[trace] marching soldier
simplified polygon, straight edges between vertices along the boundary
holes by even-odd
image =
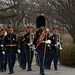
[[[51,43],[51,51],[50,64],[50,66],[53,59],[54,65],[55,70],[58,70],[57,66],[58,58],[58,52],[60,43],[57,41],[59,40],[58,29],[57,27],[54,27],[52,33],[53,31],[53,35],[50,37]]]
[[[37,31],[36,32],[34,42],[34,44],[36,48],[37,54],[38,52],[39,59],[40,73],[41,75],[45,75],[44,70],[44,58],[45,60],[44,56],[45,50],[44,52],[45,47],[45,43],[41,42],[45,40],[45,27],[44,29],[45,25],[45,17],[43,16],[38,16],[36,20],[36,27],[40,29]]]
[[[5,49],[8,63],[9,70],[9,74],[15,73],[14,72],[14,70],[13,69],[15,64],[16,56],[17,49],[16,40],[16,36],[13,32],[14,26],[8,26],[8,34],[5,36],[4,43],[6,49]]]
[[[28,71],[32,71],[31,65],[32,65],[33,56],[34,52],[32,47],[33,43],[32,39],[33,41],[33,37],[34,33],[33,35],[32,30],[33,26],[29,25],[31,26],[27,26],[27,32],[24,37],[25,37],[25,43],[26,55],[28,66],[27,72]]]
[[[26,69],[26,57],[25,44],[25,37],[24,39],[25,30],[20,30],[20,37],[19,35],[17,43],[18,45],[18,52],[20,64],[20,66],[22,69],[22,70]]]
[[[0,29],[0,71],[4,72],[3,71],[3,60],[2,49],[1,45],[2,43],[2,31]]]
[[[6,59],[6,55],[4,51],[5,51],[4,48],[5,50],[4,45],[4,41],[6,30],[6,28],[2,28],[1,30],[0,41],[0,60],[1,72],[6,71],[7,60]]]

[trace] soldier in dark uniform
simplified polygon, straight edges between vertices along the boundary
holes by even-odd
[[[4,39],[6,35],[5,32],[6,34],[6,28],[2,28],[1,30],[0,41],[0,60],[1,64],[0,62],[1,66],[1,72],[6,71],[6,67],[7,63],[5,51],[4,48],[5,50],[4,45]]]
[[[22,69],[22,70],[26,69],[26,57],[25,44],[25,37],[24,39],[25,30],[20,30],[20,37],[19,35],[17,43],[18,45],[18,53],[19,57],[20,65]]]
[[[58,58],[58,38],[59,40],[58,35],[58,28],[56,27],[54,27],[52,31],[53,33],[54,34],[50,37],[51,43],[51,56],[50,61],[51,59],[50,64],[50,66],[53,59],[54,65],[55,70],[58,70],[57,66]]]
[[[3,57],[2,50],[3,46],[2,39],[3,41],[2,32],[0,29],[0,34],[1,32],[0,37],[0,71],[3,72]]]
[[[25,43],[26,55],[28,66],[27,72],[28,71],[32,71],[31,65],[32,65],[33,56],[34,52],[31,47],[32,47],[33,43],[32,45],[33,42],[29,39],[32,39],[32,36],[29,35],[31,35],[33,26],[29,25],[31,26],[27,26],[27,31],[25,32],[27,32],[24,37],[25,37]]]
[[[45,40],[45,37],[43,37],[43,39],[39,37],[41,37],[41,35],[44,35],[45,33],[44,33],[44,27],[45,27],[45,17],[44,16],[38,16],[36,20],[36,27],[40,29],[38,31],[37,30],[35,35],[34,44],[36,48],[36,51],[37,51],[39,58],[40,73],[41,75],[45,75],[45,73],[44,73],[44,46],[45,46],[45,43],[41,42]],[[40,42],[40,45],[39,42]],[[39,40],[37,41],[37,40]],[[39,44],[39,45],[38,44]],[[38,46],[37,46],[38,45]]]
[[[15,73],[14,72],[14,70],[13,70],[15,63],[16,57],[17,47],[16,40],[16,36],[13,32],[14,26],[8,26],[8,33],[5,37],[4,41],[4,45],[6,49],[6,53],[8,64],[9,70],[9,74]]]

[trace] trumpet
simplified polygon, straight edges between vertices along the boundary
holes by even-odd
[[[61,50],[62,50],[61,41],[59,33],[57,36],[58,36],[57,42],[56,43],[56,47],[60,49]]]

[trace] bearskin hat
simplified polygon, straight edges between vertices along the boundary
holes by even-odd
[[[36,20],[36,27],[38,28],[42,26],[46,27],[45,26],[45,17],[43,16],[38,16]]]

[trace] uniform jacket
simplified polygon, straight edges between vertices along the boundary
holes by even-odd
[[[14,34],[7,34],[5,37],[4,41],[4,45],[6,49],[6,53],[16,53],[17,51],[17,46],[16,39],[16,35]]]
[[[54,34],[50,37],[51,43],[51,48],[56,50],[56,46],[55,46],[58,40],[58,36]]]
[[[4,52],[4,37],[6,36],[0,35],[0,52],[1,54],[3,50]]]
[[[36,42],[39,38],[43,31],[44,30],[38,30],[35,35],[34,44],[36,47]],[[38,45],[37,50],[42,49],[40,50],[44,50],[45,43],[43,43],[41,42],[39,46]],[[45,38],[42,40],[45,41]]]
[[[20,36],[19,38],[18,36],[17,46],[18,44],[18,48],[19,50],[20,48],[21,52],[25,52],[25,40],[24,36]]]
[[[30,33],[26,33],[24,37],[25,37],[25,47],[26,49],[30,49],[29,45],[27,44],[30,43]]]

